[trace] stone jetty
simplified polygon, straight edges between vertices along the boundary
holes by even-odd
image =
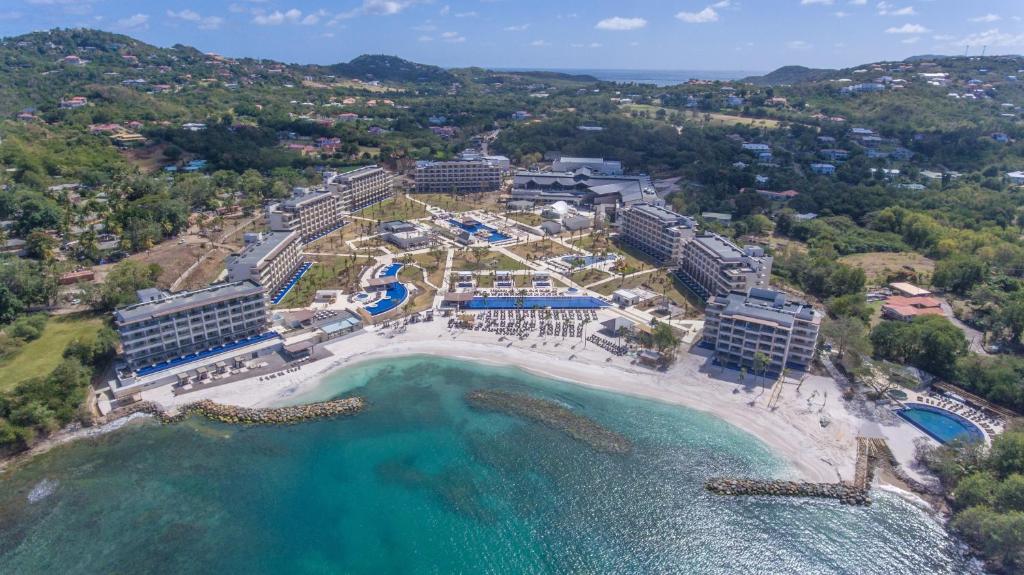
[[[884,440],[875,438],[857,437],[857,456],[854,481],[850,482],[842,481],[834,483],[819,483],[778,480],[743,479],[727,478],[712,478],[705,483],[706,490],[720,495],[741,496],[778,496],[827,498],[836,499],[846,505],[871,505],[869,491],[873,478],[875,466],[880,462],[893,462],[892,454]]]
[[[175,414],[160,412],[159,417],[165,423],[179,421],[190,415],[200,415],[216,421],[234,424],[273,425],[296,423],[311,420],[350,415],[360,412],[365,408],[365,400],[360,397],[354,397],[323,402],[276,408],[249,408],[220,404],[206,399],[182,406]]]
[[[92,425],[98,425],[136,413],[146,413],[156,416],[162,423],[172,423],[180,421],[191,415],[200,415],[223,423],[262,425],[279,425],[340,416],[353,415],[363,410],[366,404],[364,399],[360,397],[349,398],[278,408],[249,408],[220,404],[207,399],[187,404],[174,411],[165,411],[158,404],[148,401],[141,401],[118,409],[101,418],[94,419]]]
[[[466,394],[465,399],[473,408],[516,415],[541,423],[587,445],[596,451],[607,453],[626,454],[632,450],[632,445],[628,439],[619,434],[604,428],[592,420],[576,413],[555,402],[525,395],[496,390],[475,390]]]
[[[846,482],[830,483],[818,483],[774,480],[713,478],[705,483],[705,487],[708,491],[721,495],[744,496],[776,496],[825,498],[838,499],[842,504],[855,505],[870,505],[870,499],[867,490]]]

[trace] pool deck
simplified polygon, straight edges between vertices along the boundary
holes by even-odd
[[[994,419],[962,403],[945,398],[933,397],[919,393],[912,393],[909,399],[904,401],[897,401],[901,409],[912,408],[916,406],[921,406],[946,412],[969,422],[980,430],[986,443],[990,445],[995,436],[1003,432],[1005,428],[1005,422]],[[933,439],[938,440],[933,435],[912,422],[907,422]]]

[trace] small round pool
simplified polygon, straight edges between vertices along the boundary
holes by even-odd
[[[982,442],[985,438],[984,434],[978,426],[961,416],[944,409],[922,404],[907,403],[905,408],[898,410],[898,415],[940,443],[946,444],[958,439],[970,442]]]
[[[905,391],[898,389],[892,389],[887,392],[890,398],[902,401],[906,400],[909,397]]]
[[[370,296],[368,293],[362,292],[358,294],[354,297],[358,300],[367,300]]]

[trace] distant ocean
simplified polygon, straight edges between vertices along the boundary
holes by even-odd
[[[659,86],[666,86],[684,83],[691,79],[728,81],[766,73],[761,71],[723,70],[651,70],[621,69],[551,68],[547,69],[529,68],[493,68],[498,71],[519,72],[535,71],[554,72],[577,75],[590,75],[600,80],[621,83],[630,83],[653,84]]]

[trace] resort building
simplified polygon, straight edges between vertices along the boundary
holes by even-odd
[[[681,215],[669,209],[641,202],[622,211],[620,220],[621,224],[620,238],[626,243],[650,255],[660,262],[668,262],[678,266],[681,260],[684,245],[695,237],[696,223],[692,218]]]
[[[560,201],[579,206],[605,205],[610,207],[619,206],[630,206],[638,203],[655,201],[657,197],[655,188],[651,179],[645,175],[605,175],[596,173],[588,168],[581,168],[570,172],[549,172],[520,170],[515,172],[513,179],[512,199],[519,201],[531,201],[537,203],[552,203]]]
[[[745,292],[735,292],[717,295],[709,299],[705,312],[703,342],[714,349],[718,360],[726,364],[751,368],[764,368],[766,372],[778,373],[784,368],[806,370],[813,358],[822,316],[805,302],[789,299],[786,294],[772,290],[755,288]],[[755,359],[758,354],[763,354],[767,363],[761,367]]]
[[[432,239],[431,235],[423,231],[416,225],[408,222],[400,221],[389,221],[380,225],[380,230],[386,240],[404,250],[419,248],[429,245]]]
[[[592,158],[572,157],[562,156],[552,162],[552,171],[559,172],[572,172],[584,168],[590,169],[592,172],[604,175],[620,175],[624,174],[621,162],[612,160],[606,160],[602,158]]]
[[[344,225],[344,212],[340,198],[336,194],[324,191],[314,191],[307,188],[296,188],[293,192],[293,197],[270,207],[268,213],[270,228],[274,231],[298,231],[304,241],[310,241]]]
[[[470,151],[465,151],[454,161],[417,161],[415,172],[416,192],[421,193],[456,193],[460,194],[496,191],[501,187],[503,172],[508,170],[507,158],[502,159],[495,159]]]
[[[373,165],[362,167],[352,171],[338,174],[329,174],[325,179],[327,191],[334,193],[338,197],[341,209],[348,212],[355,212],[393,197],[393,187],[394,175],[380,167]]]
[[[696,294],[703,298],[735,291],[746,292],[753,288],[768,288],[773,258],[765,255],[763,249],[757,246],[746,246],[742,249],[728,239],[713,233],[696,236],[693,240],[685,243],[682,250],[681,265],[676,274],[679,279]]]
[[[245,234],[245,246],[242,251],[232,255],[226,261],[229,282],[239,282],[248,280],[265,287],[268,294],[273,294],[279,291],[294,274],[295,270],[302,264],[301,258],[302,240],[299,231],[279,231],[263,234]]]
[[[264,287],[249,281],[210,286],[201,290],[171,294],[155,289],[139,290],[140,303],[116,310],[114,316],[116,327],[122,343],[124,363],[128,369],[135,371],[173,360],[261,337],[267,333],[268,319]]]

